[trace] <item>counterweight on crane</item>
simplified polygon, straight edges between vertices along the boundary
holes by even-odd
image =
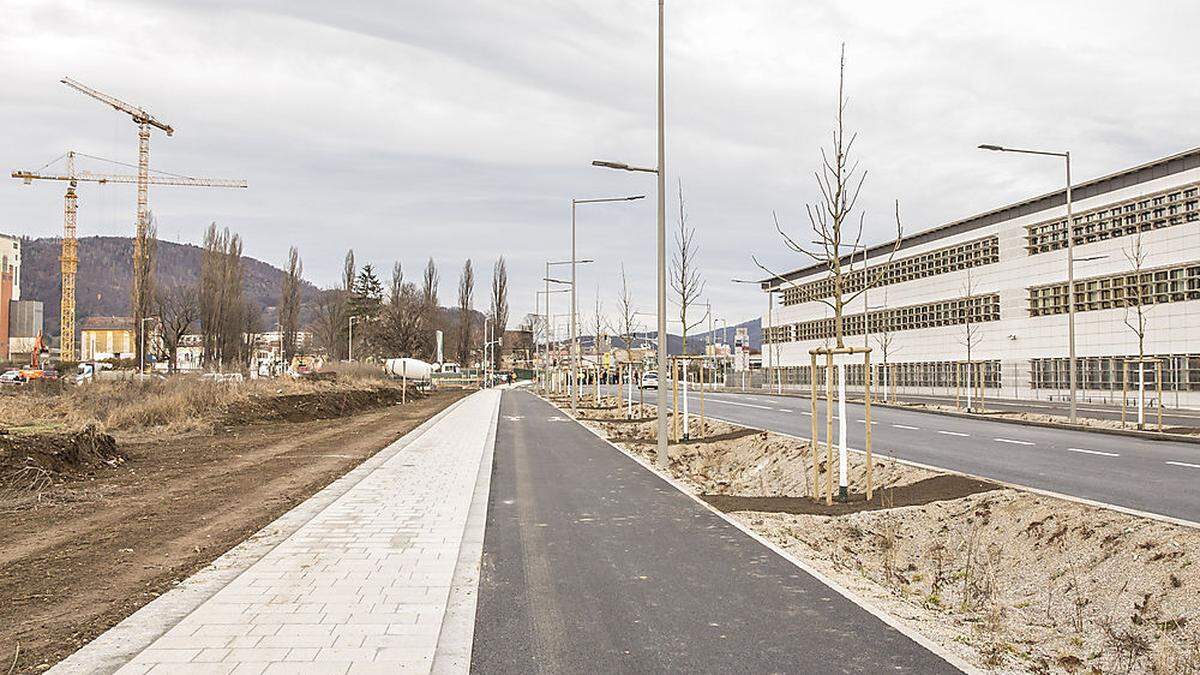
[[[68,182],[64,207],[64,229],[60,261],[62,284],[60,307],[60,359],[69,361],[77,358],[75,321],[76,317],[76,278],[78,262],[77,241],[77,195],[75,189],[79,181],[96,183],[133,184],[150,184],[172,186],[239,188],[247,187],[245,180],[200,178],[165,175],[136,175],[102,174],[85,171],[75,171],[75,152],[69,151],[66,155],[66,173],[43,173],[39,171],[13,171],[11,175],[29,185],[34,180],[51,180]],[[138,254],[135,241],[135,257]]]
[[[82,84],[65,76],[60,82],[113,108],[118,111],[129,115],[138,127],[138,163],[136,180],[137,190],[136,236],[134,242],[132,288],[132,297],[135,337],[135,349],[140,353],[142,321],[149,309],[148,294],[142,283],[149,271],[149,264],[146,240],[149,216],[148,201],[150,127],[158,128],[169,136],[173,135],[173,127],[157,119],[145,110]]]

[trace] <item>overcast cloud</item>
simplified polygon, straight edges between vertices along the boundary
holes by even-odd
[[[457,273],[468,256],[484,280],[498,254],[508,259],[513,325],[530,310],[545,260],[569,256],[570,198],[646,193],[643,202],[580,208],[579,254],[599,260],[580,276],[582,311],[590,314],[597,283],[607,307],[614,307],[618,267],[623,261],[646,311],[653,310],[654,177],[591,168],[594,157],[652,165],[655,159],[655,4],[653,0],[397,2],[37,2],[0,0],[0,157],[2,169],[36,168],[69,149],[135,163],[136,130],[127,118],[57,83],[64,74],[141,106],[175,126],[173,139],[154,133],[151,167],[190,175],[246,178],[249,191],[152,188],[151,201],[163,239],[196,243],[213,220],[244,235],[246,254],[281,266],[289,245],[298,245],[311,281],[333,284],[346,248],[385,271],[398,259],[414,280],[430,255],[440,264],[442,304],[453,304]],[[899,199],[909,233],[1058,187],[1061,168],[1052,162],[975,151],[981,141],[1072,150],[1080,180],[1193,147],[1200,102],[1200,51],[1194,47],[1200,4],[1186,0],[1131,4],[1117,1],[893,2],[668,0],[668,214],[674,213],[676,179],[682,179],[715,314],[732,324],[759,315],[766,303],[752,288],[729,283],[730,277],[757,277],[752,252],[779,269],[804,264],[782,248],[770,222],[772,209],[790,226],[803,227],[803,204],[815,197],[811,173],[831,128],[839,42],[848,43],[849,125],[859,132],[858,154],[869,175],[863,197],[872,242],[890,235],[892,200]],[[61,188],[0,181],[0,231],[40,237],[61,234]],[[79,235],[133,233],[134,192],[130,187],[82,187]]]

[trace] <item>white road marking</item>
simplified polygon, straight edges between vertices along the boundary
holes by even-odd
[[[812,413],[808,411],[801,411],[801,414],[804,415],[808,416],[812,416]]]
[[[765,406],[753,404],[742,403],[731,401],[725,401],[721,400],[717,402],[719,402],[726,405],[730,405],[746,407],[769,410],[773,409],[769,406]]]
[[[947,431],[943,430],[938,430],[937,433],[939,434],[955,436],[966,437],[970,435],[966,433]]]
[[[1172,461],[1167,461],[1166,464],[1177,466],[1200,469],[1200,464],[1188,463],[1184,462]]]
[[[858,422],[861,423],[866,424],[866,420],[863,419],[859,419]],[[871,423],[872,425],[876,425],[879,423],[875,421],[872,421]]]
[[[999,442],[1021,445],[1030,446],[1035,445],[1035,443],[1027,441],[1010,439],[1000,438],[995,438],[992,440]]]
[[[1067,450],[1072,452],[1096,455],[1111,457],[1120,457],[1118,453],[1100,451],[1078,448],[1067,448]]]
[[[777,411],[786,413],[790,413],[794,411],[792,411],[788,409],[782,408],[776,408]]]
[[[890,426],[897,428],[911,430],[920,430],[919,427],[912,426],[899,424],[893,424]]]

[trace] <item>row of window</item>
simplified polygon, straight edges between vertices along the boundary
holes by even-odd
[[[873,282],[873,287],[905,282],[993,263],[1000,261],[998,236],[991,236],[868,267],[865,273],[861,268],[844,274],[844,293],[854,293],[862,289],[865,279]],[[832,275],[821,279],[785,288],[782,301],[785,307],[835,295]]]
[[[1200,184],[1193,184],[1122,201],[1073,215],[1073,231],[1076,245],[1124,236],[1142,231],[1167,227],[1200,220]],[[1034,255],[1065,248],[1067,244],[1065,217],[1027,226],[1026,247],[1029,254]]]
[[[886,369],[876,362],[872,367],[873,373],[872,386],[880,392],[884,386],[909,387],[925,387],[966,388],[968,376],[967,367],[964,363],[951,361],[911,362],[889,364]],[[1002,383],[1000,360],[977,361],[971,374],[972,386],[977,386],[975,380],[982,373],[985,388],[1000,388]],[[811,366],[806,366],[780,367],[780,378],[785,385],[798,385],[811,386]],[[863,364],[849,364],[846,369],[846,380],[848,386],[862,386],[864,369]],[[825,385],[825,368],[818,365],[818,387]]]
[[[1131,272],[1075,281],[1075,312],[1167,303],[1200,299],[1200,262],[1187,264],[1144,270],[1140,274]],[[1029,288],[1028,310],[1031,316],[1042,316],[1067,313],[1067,286],[1065,282]]]
[[[873,364],[873,387],[880,391],[885,385],[906,388],[924,387],[952,389],[966,386],[966,367],[962,362],[948,361],[891,363],[885,369],[880,363]],[[1077,362],[1077,387],[1085,391],[1122,391],[1125,374],[1125,362],[1133,355],[1078,357]],[[1162,362],[1162,391],[1200,391],[1200,354],[1148,355]],[[1029,363],[1029,387],[1041,390],[1065,390],[1069,388],[1069,359],[1061,358],[1033,358]],[[977,378],[982,370],[985,388],[998,389],[1004,384],[1000,360],[977,362],[973,376]],[[786,385],[811,386],[809,365],[778,368],[782,382]],[[847,365],[847,385],[863,386],[863,364]],[[1153,364],[1146,364],[1143,375],[1148,389],[1156,389],[1156,370]],[[1136,364],[1128,364],[1129,389],[1136,389],[1138,378]],[[825,385],[824,366],[818,366],[818,386]],[[769,369],[773,381],[775,369]]]
[[[1076,372],[1077,386],[1083,390],[1101,390],[1122,391],[1126,360],[1133,356],[1117,356],[1079,357],[1076,362]],[[1200,354],[1149,355],[1162,361],[1163,391],[1200,391]],[[1034,389],[1069,389],[1069,360],[1065,358],[1032,359],[1030,383]],[[1154,365],[1146,365],[1144,374],[1147,387],[1156,388]],[[1137,386],[1137,364],[1129,364],[1130,389]]]
[[[847,336],[864,334],[864,329],[872,334],[995,321],[1000,319],[1000,303],[998,294],[987,294],[868,312],[843,316],[843,334]],[[771,327],[764,332],[764,342],[775,343],[800,341],[823,340],[835,337],[835,320],[831,317]]]

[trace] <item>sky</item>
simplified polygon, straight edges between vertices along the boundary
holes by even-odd
[[[512,325],[531,310],[547,261],[570,258],[570,199],[646,194],[646,200],[578,207],[578,255],[597,262],[579,267],[579,312],[593,314],[596,294],[612,317],[623,266],[641,311],[654,311],[655,183],[653,175],[594,169],[593,158],[653,166],[655,159],[656,4],[651,0],[270,1],[36,2],[0,0],[0,161],[4,170],[35,169],[70,150],[135,164],[137,131],[129,118],[57,82],[64,75],[138,105],[175,127],[175,135],[152,134],[151,168],[185,175],[246,179],[249,190],[153,187],[149,196],[162,240],[198,243],[210,221],[242,234],[246,254],[282,267],[290,245],[299,248],[307,278],[321,286],[336,284],[345,250],[389,273],[396,260],[414,282],[431,255],[440,269],[440,302],[454,305],[459,271],[469,257],[477,274],[476,307],[483,307],[496,258],[507,259]],[[1200,2],[1163,0],[1137,5],[1107,0],[908,3],[824,0],[667,0],[666,65],[667,225],[675,225],[681,183],[714,318],[733,324],[762,315],[766,296],[732,278],[762,278],[752,254],[777,271],[806,265],[775,233],[772,214],[800,237],[808,227],[804,207],[818,198],[813,174],[833,127],[839,44],[847,45],[847,128],[858,134],[854,150],[867,176],[860,202],[869,243],[895,236],[893,205],[898,200],[905,233],[916,232],[1060,187],[1062,167],[1049,159],[979,152],[980,142],[1071,151],[1078,181],[1195,147],[1200,94],[1190,75],[1200,70],[1193,28],[1200,23]],[[0,181],[0,231],[37,237],[62,235],[62,185]],[[130,186],[82,186],[78,234],[130,235],[136,195]],[[85,168],[124,173],[131,169],[92,162]]]

